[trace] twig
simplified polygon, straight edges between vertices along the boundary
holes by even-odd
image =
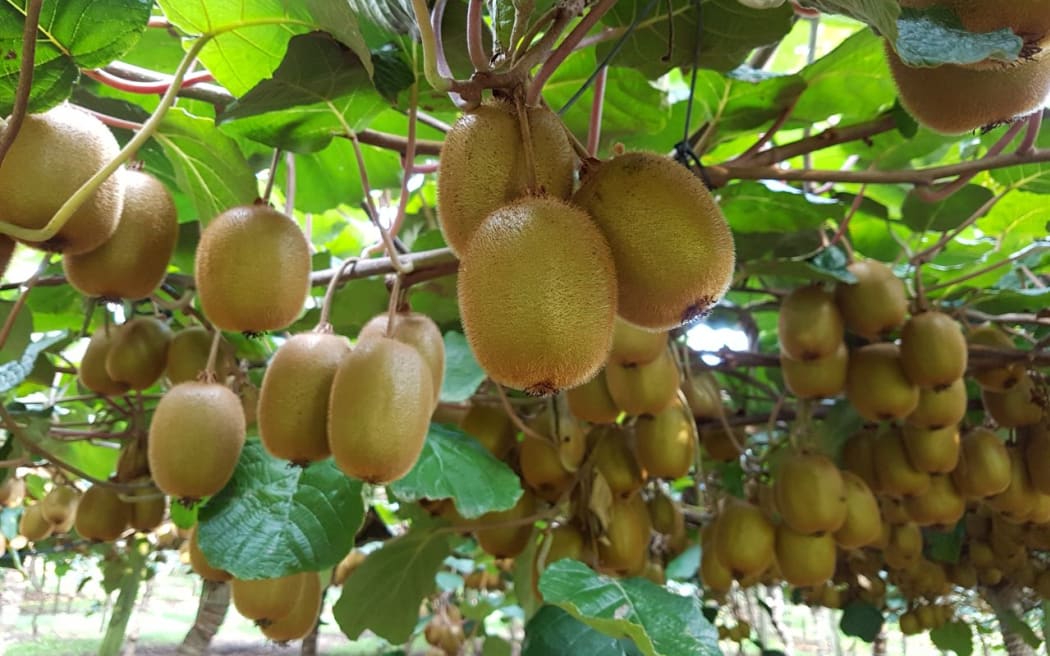
[[[597,156],[600,142],[606,84],[608,71],[608,67],[602,66],[595,80],[594,85],[594,92],[588,129],[587,150],[588,154],[593,157]]]
[[[321,332],[331,332],[332,328],[330,321],[330,317],[331,307],[335,291],[342,277],[349,267],[351,272],[356,265],[360,262],[359,258],[350,258],[342,263],[338,268],[336,275],[332,276],[327,288],[323,301],[319,319],[314,331]]]
[[[143,124],[138,122],[111,116],[88,108],[82,108],[97,118],[104,124],[111,127],[133,131],[142,130]]]
[[[978,170],[958,176],[960,177],[939,187],[920,187],[917,191],[918,197],[927,202],[938,202],[947,198],[969,183],[978,173]],[[981,159],[985,159],[1000,154],[1021,130],[1025,123],[1019,122],[1011,125],[996,143],[992,145]],[[1019,148],[1017,152],[1028,151],[1029,147],[1024,149]]]
[[[757,141],[743,153],[735,159],[737,160],[747,160],[758,154],[783,126],[790,117],[795,107],[797,100],[782,110],[767,131],[761,135]]]
[[[1,165],[20,130],[27,111],[32,85],[35,61],[36,39],[43,0],[29,0],[26,10],[22,44],[22,58],[20,65],[19,77],[12,112],[4,128],[4,132],[0,137],[0,163]]]
[[[468,51],[471,62],[476,71],[489,71],[489,59],[485,52],[483,40],[482,0],[469,0],[468,5],[466,38]]]
[[[740,156],[726,163],[726,167],[749,165],[755,166],[769,165],[788,160],[806,153],[821,150],[832,146],[859,140],[867,140],[876,135],[896,129],[896,123],[892,116],[884,116],[873,120],[849,126],[829,128],[818,134],[790,143],[760,151],[747,158]]]
[[[16,318],[27,301],[29,295],[36,283],[40,278],[49,265],[53,254],[49,253],[45,253],[37,270],[25,283],[21,292],[11,308],[0,331],[0,349],[4,346],[13,328]]]
[[[280,148],[276,148],[271,159],[271,163],[268,170],[268,174],[264,190],[261,197],[265,203],[270,203],[269,202],[275,182],[277,168],[281,157],[282,152]]]
[[[1024,138],[1015,152],[1022,154],[1027,153],[1032,151],[1038,138],[1043,117],[1043,111],[1037,111],[1026,119],[1027,129]]]
[[[944,248],[989,211],[1010,191],[1006,191],[994,196],[980,206],[965,220],[953,230],[946,231],[938,241],[928,248],[913,255],[910,259],[910,263],[914,265],[929,261]]]
[[[571,31],[553,52],[544,62],[529,86],[526,101],[531,106],[535,105],[542,91],[543,85],[573,51],[575,47],[605,13],[606,13],[616,4],[616,0],[600,0]]]
[[[542,435],[525,424],[521,418],[516,413],[511,405],[508,397],[502,385],[494,382],[494,386],[499,397],[505,413],[512,422],[526,437],[538,439],[548,442],[550,441],[549,437]]]
[[[168,91],[172,83],[171,79],[146,82],[123,78],[103,68],[101,69],[86,69],[82,71],[85,76],[116,89],[131,93],[149,95],[163,94]],[[199,71],[185,76],[181,83],[180,89],[200,84],[214,81],[212,74],[207,71]]]

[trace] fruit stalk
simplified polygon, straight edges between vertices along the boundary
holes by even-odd
[[[547,57],[528,89],[527,104],[531,106],[536,104],[541,93],[544,84],[554,72],[575,49],[578,44],[604,14],[608,12],[616,2],[616,0],[600,0],[564,39],[549,57]]]
[[[22,55],[19,74],[19,80],[12,112],[3,135],[0,139],[0,163],[2,163],[8,151],[13,144],[27,111],[33,76],[35,61],[36,35],[38,29],[43,0],[30,0],[26,9],[26,17],[23,34]]]

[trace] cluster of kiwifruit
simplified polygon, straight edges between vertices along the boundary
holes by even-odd
[[[622,153],[607,161],[587,159],[576,186],[577,159],[562,121],[545,106],[525,108],[506,98],[496,98],[464,114],[445,137],[437,180],[439,218],[446,241],[459,258],[458,297],[464,330],[479,363],[495,382],[539,396],[584,384],[598,372],[610,353],[616,314],[642,328],[661,332],[702,316],[723,295],[731,280],[735,259],[732,236],[719,208],[699,177],[669,158],[649,152]]]
[[[1050,89],[1050,58],[1045,57],[1045,48],[1050,40],[1050,14],[1042,0],[1009,0],[993,3],[982,0],[899,0],[902,8],[925,9],[939,8],[952,12],[966,31],[982,33],[1008,29],[1024,41],[1019,60],[1008,62],[992,58],[968,64],[947,64],[931,67],[911,67],[903,62],[889,41],[885,42],[886,56],[898,88],[902,105],[923,125],[944,134],[960,134],[981,128],[1009,122],[1040,109]]]

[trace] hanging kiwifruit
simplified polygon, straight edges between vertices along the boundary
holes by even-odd
[[[200,576],[204,580],[217,582],[228,581],[234,577],[229,572],[214,567],[210,564],[200,548],[198,534],[199,525],[193,525],[189,539],[189,562],[192,570]]]
[[[796,289],[782,300],[778,316],[778,334],[781,350],[794,360],[807,361],[825,357],[830,355],[840,348],[844,332],[843,319],[835,303],[833,295],[820,286],[812,285]]]
[[[672,159],[656,153],[634,152],[620,155],[591,168],[573,198],[574,202],[590,213],[608,240],[615,261],[619,292],[618,312],[626,320],[639,326],[656,330],[666,330],[702,317],[719,301],[732,280],[735,258],[732,233],[714,198],[694,172]]]
[[[699,433],[700,442],[704,452],[712,459],[721,462],[730,462],[738,459],[746,447],[748,435],[742,427],[730,427],[732,432],[726,432],[725,427],[717,425],[705,426]]]
[[[53,486],[38,504],[43,518],[52,524],[57,525],[63,524],[71,517],[75,515],[80,498],[79,490],[70,485],[59,484]]]
[[[230,582],[231,599],[235,608],[242,616],[263,626],[267,626],[290,614],[299,600],[302,589],[308,576],[316,576],[315,572],[304,572],[273,578],[248,580],[235,578]]]
[[[443,338],[439,328],[429,316],[414,312],[401,312],[394,315],[394,328],[388,333],[389,313],[384,313],[374,317],[362,327],[357,339],[361,340],[377,336],[388,336],[416,348],[426,361],[432,374],[433,382],[434,404],[438,403],[444,376],[445,364],[445,350]]]
[[[655,415],[641,415],[635,423],[635,434],[636,454],[639,463],[650,478],[661,478],[674,479],[687,475],[693,464],[697,447],[698,437],[695,423],[688,409],[682,401],[676,399],[666,409]]]
[[[119,327],[106,323],[95,330],[90,339],[79,368],[78,376],[82,385],[93,392],[106,396],[121,394],[129,389],[127,384],[113,380],[106,371],[106,361]]]
[[[627,366],[647,364],[660,356],[667,346],[669,334],[665,331],[654,331],[641,328],[630,323],[618,316],[615,322],[612,346],[609,356],[609,361],[618,365]]]
[[[840,342],[837,349],[828,355],[810,360],[797,360],[781,351],[780,356],[781,372],[785,384],[789,391],[800,399],[811,399],[833,397],[842,393],[845,388],[848,370],[848,350],[844,342]]]
[[[776,528],[776,561],[784,580],[793,586],[808,587],[821,585],[832,577],[835,571],[837,546],[831,533],[809,535],[792,530],[788,525],[782,524]]]
[[[1021,360],[1003,365],[996,364],[990,366],[983,363],[979,363],[972,366],[972,375],[983,389],[996,392],[1004,392],[1018,383],[1025,375],[1025,365]],[[988,347],[998,349],[1011,350],[1015,348],[1013,341],[1010,336],[994,324],[988,323],[971,329],[967,336],[968,344],[980,347]]]
[[[1025,459],[1030,478],[1034,488],[1045,495],[1050,495],[1050,427],[1044,422],[1031,427],[1027,432],[1025,443]]]
[[[960,448],[960,438],[957,424],[943,428],[931,430],[907,424],[902,427],[902,439],[910,462],[916,469],[933,474],[945,474],[954,470],[958,463]]]
[[[849,359],[846,386],[846,397],[861,416],[871,421],[902,419],[912,413],[919,402],[919,388],[906,377],[902,366],[899,348],[891,343],[876,343],[862,347],[851,354]]]
[[[623,366],[610,363],[606,367],[606,381],[611,397],[619,408],[632,415],[656,414],[668,407],[677,396],[679,387],[679,373],[670,349],[665,349],[660,356],[648,364],[633,366]]]
[[[202,326],[190,326],[176,332],[172,337],[168,347],[165,374],[169,382],[173,385],[183,382],[198,380],[206,367],[214,335]],[[235,350],[229,342],[220,338],[215,368],[216,379],[223,382],[236,368]]]
[[[886,428],[876,439],[873,444],[873,463],[879,483],[879,493],[892,497],[900,498],[912,495],[923,494],[930,486],[930,475],[926,472],[918,469],[909,461],[899,428]]]
[[[959,378],[944,389],[938,390],[931,388],[924,388],[920,389],[918,406],[906,418],[907,423],[914,426],[931,430],[939,429],[958,424],[964,418],[967,408],[968,400],[965,382],[964,378]]]
[[[613,494],[625,498],[629,497],[643,486],[645,479],[634,450],[632,436],[625,428],[614,425],[595,427],[588,435],[588,441],[591,445],[591,461],[595,470],[601,474]]]
[[[962,377],[966,370],[968,356],[966,340],[958,323],[948,315],[934,311],[926,311],[911,317],[902,328],[900,344],[901,363],[908,378],[915,384],[923,388],[944,389]]]
[[[566,391],[568,406],[573,415],[581,420],[593,423],[614,423],[622,412],[612,399],[606,381],[605,370],[603,369],[590,381]]]
[[[576,472],[586,457],[588,448],[588,431],[585,425],[567,411],[567,403],[561,397],[548,400],[549,405],[528,421],[528,427],[537,433],[548,437],[551,444],[555,446],[558,458],[565,471]]]
[[[715,546],[715,537],[717,533],[717,518],[715,522],[704,526],[701,533],[701,552],[700,573],[702,582],[707,589],[716,594],[723,594],[729,591],[733,582],[733,574],[726,565],[719,560]]]
[[[718,516],[714,538],[714,546],[718,560],[726,566],[737,579],[760,574],[774,562],[775,531],[774,527],[758,507],[737,499],[726,499]]]
[[[938,474],[930,477],[930,486],[923,494],[906,497],[904,501],[905,508],[911,520],[920,526],[940,525],[953,527],[962,517],[966,509],[966,501],[956,488],[950,476],[943,474]]]
[[[557,447],[548,440],[527,436],[519,447],[519,462],[522,480],[541,498],[552,503],[559,499],[575,480],[573,474],[564,467],[560,459]]]
[[[320,576],[317,572],[305,572],[301,575],[303,580],[299,596],[289,613],[284,616],[261,628],[263,635],[269,639],[279,643],[284,643],[303,638],[311,632],[317,623],[323,598],[323,589]]]
[[[855,549],[873,544],[879,540],[882,531],[880,510],[876,498],[869,487],[859,475],[849,471],[841,472],[846,494],[846,520],[834,534],[834,539],[839,546],[846,549]]]
[[[504,459],[515,443],[515,436],[516,428],[502,407],[473,403],[462,421],[461,427],[464,432],[475,439],[499,460]]]
[[[158,381],[166,367],[168,348],[172,338],[172,331],[161,318],[150,316],[134,317],[122,325],[116,331],[106,357],[105,366],[109,378],[134,390],[145,390]]]
[[[1015,445],[1007,448],[1010,461],[1010,484],[1000,493],[985,499],[985,504],[1016,522],[1022,522],[1026,521],[1036,505],[1036,491],[1032,485],[1025,461],[1025,451]]]
[[[1038,396],[1036,387],[1030,375],[1024,374],[1017,383],[1004,392],[995,392],[986,389],[982,390],[982,401],[988,414],[1003,428],[1014,428],[1035,424],[1042,420],[1044,413],[1042,399]]]
[[[848,270],[858,279],[853,283],[838,283],[835,298],[844,319],[846,327],[851,331],[870,340],[875,340],[902,325],[905,319],[908,306],[906,290],[903,282],[883,263],[873,260],[859,260],[848,265]]]
[[[645,502],[639,493],[628,498],[614,501],[608,511],[608,522],[605,527],[605,534],[598,542],[598,567],[604,571],[620,574],[639,574],[644,567],[648,553],[648,547],[651,535],[651,522]]]
[[[924,540],[920,527],[912,522],[897,524],[891,526],[887,544],[883,552],[887,565],[896,569],[906,569],[918,563],[921,558]]]
[[[598,372],[610,352],[616,308],[616,280],[612,256],[604,237],[585,212],[562,201],[546,197],[528,197],[492,212],[479,227],[461,257],[457,288],[463,328],[479,364],[494,381],[539,397],[584,383]]]
[[[128,508],[128,524],[137,531],[144,532],[149,532],[157,528],[162,522],[167,509],[166,498],[159,490],[151,486],[136,489],[129,494],[129,500],[125,502]]]
[[[78,534],[87,539],[101,541],[114,541],[126,530],[129,521],[130,507],[121,500],[116,489],[100,485],[94,485],[85,492],[81,499],[76,512],[75,528]]]
[[[1011,466],[1009,454],[1001,439],[992,431],[982,428],[976,428],[963,435],[960,441],[959,462],[951,474],[958,490],[969,499],[978,499],[1001,493],[1009,486],[1011,477]]]
[[[681,387],[694,418],[699,419],[716,419],[725,414],[725,410],[718,381],[710,370],[703,369],[686,372]]]
[[[50,536],[54,530],[54,525],[44,518],[41,511],[40,502],[24,508],[19,520],[18,529],[18,533],[29,541],[34,542],[43,540]]]
[[[508,510],[488,512],[476,520],[477,527],[474,534],[479,546],[487,553],[498,558],[512,558],[520,554],[527,546],[533,530],[533,522],[524,521],[536,512],[536,500],[530,489],[525,489],[514,506]],[[492,526],[487,528],[487,524]]]
[[[846,489],[839,469],[828,457],[815,453],[798,453],[789,455],[781,459],[776,470],[773,490],[777,508],[784,522],[796,532],[806,535],[818,533],[834,532],[840,528],[846,519],[847,507]]]
[[[879,493],[879,484],[874,462],[874,444],[877,437],[877,432],[871,428],[860,430],[847,439],[843,446],[841,453],[842,468],[847,471],[851,471],[862,478],[874,492]]]

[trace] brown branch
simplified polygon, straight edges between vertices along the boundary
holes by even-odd
[[[752,166],[767,166],[812,152],[818,151],[832,146],[853,141],[864,140],[876,135],[895,129],[896,123],[892,116],[884,116],[870,121],[849,126],[830,128],[818,134],[790,143],[763,150],[748,157],[740,156],[726,163],[725,166],[730,167],[747,165]]]
[[[440,268],[446,270],[457,261],[450,249],[445,248],[405,254],[399,257],[400,262],[411,270],[412,274],[420,273],[421,269]],[[339,276],[341,281],[393,273],[397,273],[389,257],[383,257],[358,261],[355,267]],[[324,286],[330,283],[332,276],[337,274],[341,266],[314,272],[311,275],[311,286]]]
[[[30,0],[27,5],[25,22],[23,31],[22,58],[20,65],[19,78],[12,112],[3,133],[0,137],[0,165],[12,145],[21,127],[28,109],[29,97],[31,92],[35,60],[36,39],[43,0]]]

